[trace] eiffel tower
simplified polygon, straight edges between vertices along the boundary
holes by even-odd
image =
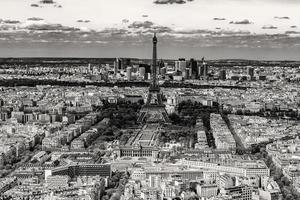
[[[152,75],[152,82],[149,88],[149,90],[146,103],[145,104],[140,111],[138,119],[138,123],[164,123],[169,122],[169,120],[168,115],[166,111],[165,106],[162,101],[162,93],[160,92],[160,88],[157,82],[157,38],[155,33],[153,39],[153,44]]]

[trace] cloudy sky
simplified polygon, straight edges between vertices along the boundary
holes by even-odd
[[[54,0],[54,4],[44,4],[38,0],[0,0],[0,57],[27,56],[34,57],[39,56],[72,57],[128,57],[151,58],[151,37],[153,32],[157,32],[159,41],[158,58],[176,58],[180,57],[191,58],[200,58],[204,56],[208,59],[239,58],[252,59],[279,59],[300,60],[300,0],[294,0]]]

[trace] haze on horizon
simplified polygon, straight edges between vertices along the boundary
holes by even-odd
[[[198,59],[204,56],[208,59],[233,59],[237,58],[267,60],[300,60],[300,2],[296,0],[267,0],[196,0],[190,1],[186,0],[184,4],[174,3],[169,3],[170,0],[158,0],[159,5],[152,0],[55,0],[53,4],[43,4],[36,0],[0,0],[0,57],[120,57],[151,58],[151,37],[155,31],[158,35],[158,58],[166,58],[193,57]]]

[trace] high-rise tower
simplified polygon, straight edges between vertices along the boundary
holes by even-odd
[[[167,111],[166,113],[165,106],[162,100],[162,94],[161,94],[159,86],[157,82],[157,39],[156,34],[154,34],[153,41],[153,47],[152,68],[152,82],[149,88],[149,92],[148,92],[146,104],[144,105],[140,111],[140,114],[138,120],[139,123],[156,123],[165,122],[169,121]]]
[[[206,80],[208,79],[208,69],[209,71],[207,63],[205,61],[203,56],[202,61],[202,63],[200,67],[200,78]]]

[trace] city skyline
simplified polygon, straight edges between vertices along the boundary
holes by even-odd
[[[161,48],[160,44],[166,42],[163,36],[152,32],[152,46],[150,38],[145,47],[152,49],[152,60],[121,58],[106,59],[98,58],[89,59],[85,58],[0,58],[0,199],[91,200],[232,200],[300,200],[300,71],[299,62],[276,61],[224,60],[201,60],[179,58],[175,60],[158,60]],[[159,5],[170,4],[165,0],[156,0]],[[52,0],[41,0],[48,6],[53,4]],[[170,0],[181,5],[184,0]],[[70,28],[60,27],[71,32]]]
[[[277,0],[249,1],[226,0],[226,2],[218,0],[210,1],[199,0],[189,1],[154,1],[150,0],[136,1],[102,1],[90,0],[82,2],[78,0],[73,1],[65,0],[58,0],[51,4],[44,4],[34,0],[20,2],[15,0],[2,0],[0,4],[0,57],[123,57],[148,58],[151,53],[151,48],[148,42],[154,31],[160,36],[159,58],[168,58],[173,59],[181,57],[200,59],[204,56],[210,59],[233,59],[237,58],[246,59],[271,60],[300,60],[300,38],[299,25],[300,17],[298,13],[300,3],[292,0],[282,2]]]

